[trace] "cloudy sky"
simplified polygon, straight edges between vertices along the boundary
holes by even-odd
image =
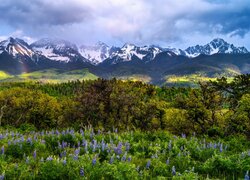
[[[204,44],[217,37],[223,38],[229,42],[239,46],[245,46],[250,49],[250,0],[0,0],[0,40],[10,36],[22,38],[29,42],[45,37],[65,39],[73,42],[77,44],[92,44],[98,41],[102,41],[110,45],[121,45],[127,42],[139,45],[152,44],[164,46],[171,46],[183,48],[190,45],[200,44]]]

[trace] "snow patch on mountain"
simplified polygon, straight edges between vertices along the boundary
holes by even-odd
[[[19,55],[31,57],[35,54],[34,53],[27,43],[20,39],[16,38],[15,39],[11,37],[1,42],[0,43],[0,53],[6,52],[13,56],[17,56]]]
[[[209,43],[203,46],[199,45],[189,47],[184,51],[186,56],[193,58],[198,56],[202,54],[207,55],[211,55],[219,53],[220,54],[244,54],[249,53],[247,49],[244,47],[236,47],[232,44],[227,43],[227,42],[222,39],[218,38],[216,38]]]
[[[92,46],[88,46],[84,45],[80,46],[79,51],[80,54],[85,58],[89,60],[94,64],[98,64],[102,62],[109,57],[110,57],[111,53],[111,48],[104,43],[100,42],[98,42],[98,43]]]
[[[57,61],[69,62],[70,61],[69,57],[63,56],[53,53],[53,48],[43,47],[39,48],[34,48],[35,51],[48,58],[49,59]]]

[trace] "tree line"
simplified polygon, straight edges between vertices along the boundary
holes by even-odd
[[[144,131],[149,131],[161,129],[167,130],[175,134],[190,134],[194,133],[199,134],[206,134],[210,136],[226,136],[239,133],[250,137],[250,74],[236,76],[230,83],[225,77],[221,78],[214,82],[207,82],[199,83],[199,88],[160,87],[136,81],[125,81],[114,79],[109,80],[101,79],[90,81],[75,81],[58,84],[45,84],[36,82],[10,83],[1,83],[0,90],[0,126],[9,126],[20,127],[28,123],[38,129],[43,129],[73,127],[77,129],[91,125],[95,130],[102,129],[108,130],[113,128],[117,128],[121,131],[137,129]]]

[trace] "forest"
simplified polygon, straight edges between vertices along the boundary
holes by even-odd
[[[0,178],[14,179],[122,179],[181,178],[185,179],[226,178],[235,179],[242,178],[249,179],[250,159],[250,74],[236,76],[230,81],[224,77],[220,78],[216,81],[200,82],[198,88],[182,87],[161,87],[136,81],[126,81],[115,79],[107,80],[103,79],[79,81],[71,81],[66,83],[50,84],[38,82],[5,82],[0,84],[0,145],[1,149],[0,162]]]

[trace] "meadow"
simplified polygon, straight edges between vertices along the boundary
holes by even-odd
[[[0,179],[242,179],[249,180],[250,158],[250,75],[239,75],[232,79],[220,78],[215,81],[200,82],[196,88],[184,87],[161,87],[143,83],[138,81],[127,81],[114,79],[108,80],[103,79],[75,81],[59,83],[31,82],[2,82],[0,88]]]
[[[165,131],[148,132],[132,131],[118,133],[116,129],[106,132],[100,130],[95,132],[90,127],[76,131],[73,129],[42,131],[31,131],[33,127],[23,126],[19,129],[1,129],[0,134],[1,141],[0,144],[1,148],[0,163],[1,179],[33,179],[240,179],[247,178],[250,167],[250,142],[246,139],[242,137],[232,137],[224,139],[198,138],[195,134],[189,137],[184,134],[180,136],[175,136]]]

